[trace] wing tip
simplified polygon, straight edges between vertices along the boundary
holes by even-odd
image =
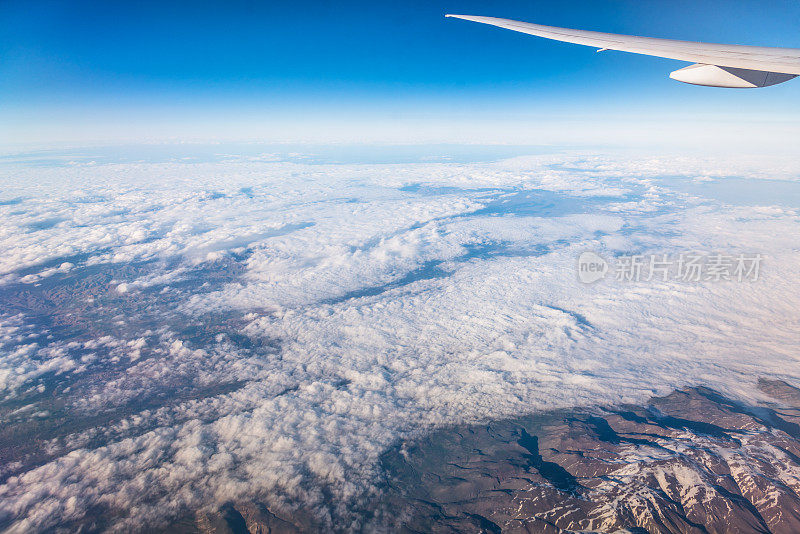
[[[497,25],[496,23],[500,22],[507,21],[506,19],[500,19],[493,17],[479,16],[473,15],[451,14],[446,14],[445,17],[448,18],[455,18],[474,22]]]

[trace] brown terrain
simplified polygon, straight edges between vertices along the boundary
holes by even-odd
[[[381,497],[364,506],[362,519],[333,529],[339,531],[469,533],[476,532],[549,533],[585,532],[676,533],[800,533],[800,390],[781,381],[761,380],[759,386],[774,402],[756,405],[733,401],[708,388],[691,388],[653,399],[646,405],[562,412],[439,430],[421,439],[400,443],[382,456],[383,488]],[[274,533],[330,531],[308,513],[271,510],[259,503],[231,503],[215,513],[205,513],[172,526],[181,531]]]

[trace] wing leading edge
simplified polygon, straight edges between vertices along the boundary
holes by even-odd
[[[778,48],[714,44],[613,34],[553,27],[493,17],[458,15],[445,15],[451,17],[487,24],[511,30],[558,41],[594,47],[600,49],[620,51],[691,62],[698,64],[672,73],[671,78],[687,83],[720,87],[763,87],[790,80],[800,74],[800,49]]]

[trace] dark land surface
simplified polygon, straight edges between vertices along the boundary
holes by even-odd
[[[572,411],[442,429],[421,439],[400,443],[382,456],[383,490],[381,500],[364,504],[364,523],[342,526],[341,531],[535,533],[600,532],[664,533],[800,533],[800,390],[780,381],[760,380],[760,389],[775,401],[756,406],[733,401],[708,388],[691,388],[653,399],[646,405]],[[171,527],[186,532],[318,532],[320,527],[309,513],[270,510],[260,503],[232,503],[215,512],[200,514]]]

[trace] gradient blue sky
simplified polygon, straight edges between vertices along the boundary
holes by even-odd
[[[732,120],[778,124],[777,131],[800,118],[800,82],[758,91],[733,91],[691,87],[668,80],[666,75],[685,63],[613,52],[598,54],[588,49],[443,17],[446,12],[497,16],[567,27],[710,42],[800,47],[800,3],[788,0],[635,0],[554,1],[302,2],[89,2],[79,1],[3,0],[0,6],[0,119],[8,125],[2,142],[94,138],[202,135],[298,139],[324,131],[328,137],[368,140],[379,131],[412,133],[428,129],[434,139],[471,126],[486,134],[485,124],[525,126],[524,120],[592,129],[610,119],[643,124],[654,119],[723,124]]]

